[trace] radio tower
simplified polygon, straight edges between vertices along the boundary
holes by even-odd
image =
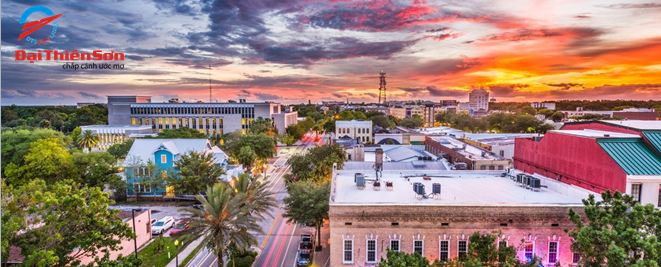
[[[382,69],[379,74],[380,75],[379,96],[379,104],[386,104],[386,78],[385,76],[386,74]],[[383,99],[383,103],[382,101]]]

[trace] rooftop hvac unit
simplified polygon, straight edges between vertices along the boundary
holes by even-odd
[[[538,178],[534,177],[530,176],[532,177],[529,177],[529,182],[528,186],[534,190],[536,191],[540,189],[541,187],[541,180]]]
[[[439,183],[433,183],[432,186],[432,193],[435,194],[441,194],[441,184]]]
[[[523,180],[522,184],[527,187],[528,185],[529,187],[529,183],[531,176],[527,175],[526,175],[523,176]]]
[[[527,176],[526,175],[522,173],[518,174],[516,176],[516,182],[519,183],[523,183],[523,177]]]
[[[416,182],[413,185],[413,189],[416,194],[424,196],[425,195],[425,191],[424,186],[422,183]]]
[[[355,177],[354,181],[355,181],[357,187],[362,188],[366,187],[365,186],[365,178],[363,174],[361,173],[355,173]]]

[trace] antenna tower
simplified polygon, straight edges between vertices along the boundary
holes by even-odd
[[[382,69],[379,74],[380,83],[379,86],[379,104],[386,104],[386,74]]]

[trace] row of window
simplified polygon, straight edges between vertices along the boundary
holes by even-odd
[[[201,128],[205,126],[211,129],[223,129],[223,118],[171,118],[167,117],[151,118],[138,118],[132,117],[132,125],[158,125],[160,126],[165,125],[168,129],[171,124],[174,128],[175,125],[183,126],[187,126],[191,128],[198,128],[198,126]],[[251,122],[251,120],[247,120],[243,119],[242,122]]]
[[[496,165],[498,166],[492,165],[481,165],[480,168],[480,170],[498,170],[504,170],[505,167],[502,165]]]
[[[356,132],[356,134],[370,134],[370,128],[353,128]],[[350,134],[352,128],[339,128],[337,130],[338,134]]]
[[[155,114],[242,114],[242,117],[250,118],[254,117],[254,107],[131,107],[130,111],[132,115],[133,114],[144,114],[148,115]]]
[[[342,262],[345,264],[354,264],[354,241],[351,239],[345,239],[343,242],[343,257]],[[377,252],[377,239],[368,239],[366,242],[366,263],[375,263],[379,260]],[[558,262],[559,250],[559,241],[549,241],[548,246],[548,264],[554,264]],[[439,240],[439,260],[445,262],[450,260],[450,240]],[[457,257],[460,259],[464,259],[468,251],[468,240],[457,240]],[[526,242],[524,245],[524,256],[526,260],[531,261],[535,255],[533,242]],[[414,240],[412,249],[414,253],[423,254],[424,248],[424,240]],[[401,247],[400,239],[391,239],[389,243],[388,249],[399,252]],[[581,257],[577,254],[575,252],[572,259],[573,263],[578,263]],[[507,240],[501,240],[498,244],[499,247],[507,247]]]

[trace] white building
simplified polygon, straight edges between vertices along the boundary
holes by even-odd
[[[556,108],[556,103],[554,102],[532,102],[531,105],[534,108],[542,108],[551,110],[555,110]]]
[[[372,121],[361,121],[355,120],[347,121],[339,120],[335,122],[335,132],[336,138],[350,138],[358,141],[361,143],[373,143],[373,135],[372,137],[373,130]]]
[[[93,151],[104,151],[114,144],[122,143],[131,138],[150,136],[156,136],[153,132],[152,127],[144,125],[142,126],[122,126],[100,125],[89,125],[85,126],[80,126],[81,132],[90,131],[100,139],[96,147],[92,148]]]
[[[469,94],[469,99],[470,107],[472,111],[488,111],[489,107],[489,92],[484,89],[473,89]]]

